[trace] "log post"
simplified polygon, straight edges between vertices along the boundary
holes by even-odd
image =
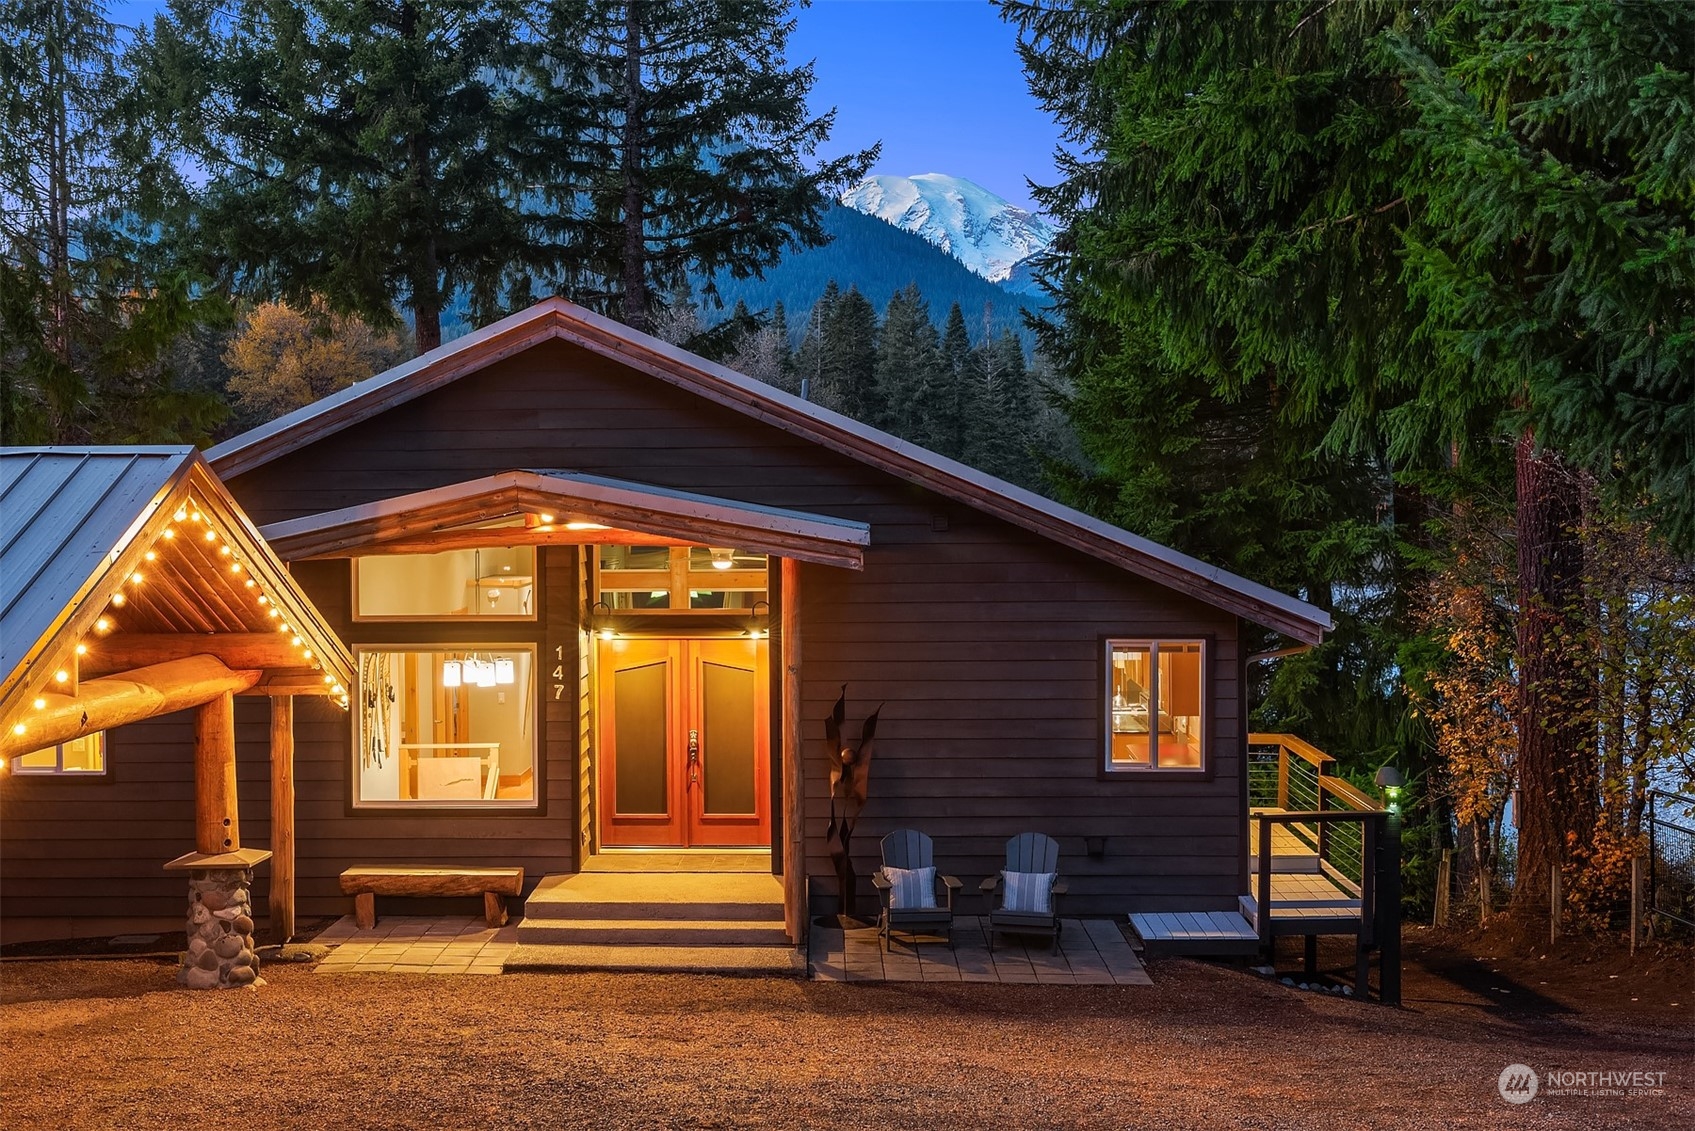
[[[295,817],[293,697],[277,696],[270,699],[270,770],[271,874],[268,902],[271,931],[277,944],[287,943],[294,931],[295,891]]]
[[[195,719],[196,850],[205,855],[219,855],[241,849],[237,803],[235,728],[233,714],[233,694],[225,691],[197,708]]]
[[[780,562],[781,606],[780,615],[783,709],[782,767],[783,771],[784,871],[785,926],[790,939],[797,947],[806,941],[807,929],[805,847],[804,843],[805,797],[802,733],[802,707],[801,670],[802,648],[800,604],[799,562],[785,556]]]

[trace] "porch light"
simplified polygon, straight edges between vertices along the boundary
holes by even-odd
[[[709,548],[712,568],[719,570],[729,570],[734,565],[734,548]]]
[[[589,617],[591,633],[603,640],[612,640],[616,634],[612,624],[612,609],[605,601],[597,601],[591,608]]]
[[[450,688],[456,688],[462,685],[462,664],[458,661],[448,660],[442,665],[442,686]]]
[[[751,622],[746,634],[753,639],[761,639],[769,637],[769,602],[762,600],[756,600],[751,607]]]
[[[605,525],[592,522],[582,521],[573,521],[565,523],[565,528],[569,531],[597,531],[609,529]]]

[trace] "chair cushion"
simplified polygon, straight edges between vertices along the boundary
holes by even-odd
[[[890,883],[890,907],[894,909],[932,909],[937,907],[935,888],[936,868],[932,866],[915,869],[905,869],[885,866],[883,871]]]
[[[1056,877],[1054,872],[1034,873],[1003,871],[1004,889],[1003,908],[1008,911],[1038,914],[1052,914],[1051,888]]]

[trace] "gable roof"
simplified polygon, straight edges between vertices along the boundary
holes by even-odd
[[[61,666],[81,643],[90,653],[87,662],[99,662],[100,619],[107,619],[113,639],[123,633],[201,636],[211,633],[247,634],[276,631],[268,608],[275,606],[329,676],[352,687],[352,660],[341,643],[200,456],[190,447],[74,448],[0,448],[0,717],[9,718],[19,698],[40,693],[49,672]],[[175,535],[180,510],[184,536]]]
[[[567,523],[587,522],[641,534],[687,538],[704,545],[725,545],[839,567],[860,569],[871,532],[865,524],[817,514],[751,504],[600,476],[558,470],[536,471],[513,471],[271,524],[259,531],[284,559],[341,555],[357,549],[415,540],[466,526],[528,512],[558,515],[556,522],[530,529],[497,527],[489,531],[516,543],[582,540],[565,528]]]
[[[743,375],[558,298],[552,298],[218,445],[206,454],[214,469],[229,479],[541,343],[560,339],[954,500],[1304,642],[1318,643],[1333,621],[1317,607],[1141,537]]]

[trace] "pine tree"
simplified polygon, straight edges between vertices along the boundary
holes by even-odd
[[[825,329],[842,294],[833,278],[813,305],[798,349],[794,358],[793,366],[796,393],[808,399],[816,399],[816,391],[822,382],[825,359]]]
[[[378,6],[354,0],[259,0],[227,9],[174,0],[137,51],[138,69],[188,158],[208,171],[190,230],[179,234],[184,253],[225,284],[305,306],[318,300],[377,324],[392,323],[396,302],[411,311],[420,353],[440,344],[442,307],[460,289],[468,293],[475,316],[486,321],[502,309],[502,293],[543,255],[518,202],[525,188],[514,162],[515,148],[536,126],[534,108],[519,96],[518,67],[524,58],[516,0],[409,0]],[[545,128],[569,132],[576,122],[557,119]]]
[[[928,430],[937,415],[938,399],[943,390],[940,367],[939,340],[928,306],[914,283],[897,292],[888,303],[878,335],[875,383],[878,399],[884,410],[883,419],[872,423],[925,447],[935,446]]]
[[[869,301],[853,286],[833,302],[823,326],[818,384],[813,388],[812,397],[818,404],[862,421],[871,421],[880,417],[880,408],[874,385],[876,369],[876,314]]]
[[[1008,331],[997,339],[987,339],[975,351],[974,383],[966,400],[964,458],[972,466],[1017,483],[1028,484],[1036,478],[1031,448],[1034,442],[1035,406],[1020,342]]]
[[[966,455],[967,419],[972,411],[972,398],[979,381],[978,363],[960,306],[956,303],[951,306],[943,328],[940,347],[940,389],[934,405],[934,415],[923,425],[939,453],[963,460]]]
[[[128,210],[155,190],[157,171],[132,160],[129,108],[132,84],[118,64],[116,36],[103,5],[80,0],[0,4],[0,227],[0,433],[7,443],[115,441],[177,442],[206,439],[223,408],[199,378],[194,336],[224,315],[221,304],[201,297],[191,275],[178,269],[158,270],[128,229]]]
[[[639,0],[556,0],[543,8],[535,35],[542,52],[529,74],[546,110],[557,107],[560,129],[535,147],[541,169],[565,167],[593,175],[543,184],[542,195],[555,213],[559,242],[573,250],[560,277],[571,291],[640,330],[648,329],[654,291],[664,293],[689,277],[700,283],[705,300],[716,300],[715,272],[746,278],[776,264],[783,249],[826,242],[819,222],[829,191],[862,177],[876,149],[812,164],[810,158],[832,128],[833,112],[812,117],[805,104],[814,79],[810,66],[789,67],[784,54],[794,24],[787,0],[694,0],[666,5]]]

